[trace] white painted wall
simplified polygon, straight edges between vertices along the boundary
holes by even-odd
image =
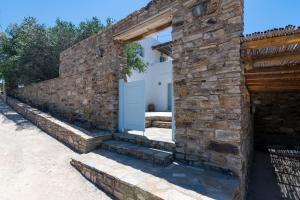
[[[136,81],[141,80],[145,80],[146,104],[146,110],[149,104],[154,104],[157,112],[163,112],[167,111],[168,107],[168,83],[172,83],[172,74],[173,68],[171,59],[170,61],[160,63],[160,59],[161,53],[155,50],[152,50],[152,47],[161,43],[153,38],[147,38],[139,42],[144,48],[144,55],[145,55],[143,59],[150,64],[146,72],[142,73],[136,72],[138,71],[133,71],[132,75],[127,78],[128,82]]]

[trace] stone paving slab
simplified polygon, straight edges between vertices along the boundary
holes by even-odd
[[[128,156],[102,150],[98,150],[87,154],[72,158],[71,164],[78,170],[88,179],[92,182],[120,199],[155,199],[178,200],[208,200],[210,199],[221,200],[239,199],[239,183],[238,178],[228,175],[212,169],[200,168],[195,168],[181,164],[175,163],[165,167],[155,165],[132,158]]]
[[[146,112],[145,116],[148,117],[172,117],[172,112]]]
[[[106,141],[101,144],[101,147],[107,150],[114,151],[121,154],[124,154],[132,156],[136,158],[142,159],[156,164],[165,165],[171,164],[173,160],[173,156],[172,152],[165,151],[157,149],[155,149],[147,147],[137,144],[129,142],[114,140],[109,140],[111,141]]]
[[[143,132],[144,131],[129,131],[126,133],[134,135],[142,136],[150,140],[155,141],[163,142],[167,143],[171,143],[175,144],[175,143],[172,139],[172,129],[158,128],[153,127],[149,128],[145,128],[147,129]]]

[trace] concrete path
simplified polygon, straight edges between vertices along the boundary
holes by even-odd
[[[69,164],[70,158],[76,156],[77,154],[56,140],[34,126],[11,109],[0,100],[0,199],[3,200],[67,200],[107,200],[112,199],[103,192],[90,183],[83,177]]]

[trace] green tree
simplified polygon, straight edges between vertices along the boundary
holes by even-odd
[[[63,21],[57,18],[56,23],[53,27],[49,28],[49,32],[51,41],[54,46],[58,56],[59,56],[59,53],[68,48],[78,41],[78,30],[76,26],[72,23],[71,22]]]
[[[0,33],[0,76],[5,79],[7,84],[16,86],[21,84],[25,85],[54,78],[58,76],[59,72],[59,56],[62,51],[70,47],[76,43],[91,36],[103,30],[114,23],[114,20],[109,17],[104,25],[97,17],[81,22],[78,27],[72,23],[58,19],[53,27],[48,27],[38,23],[37,19],[30,17],[26,17],[21,24],[13,24],[9,26],[5,32]],[[142,47],[138,44],[134,43],[127,46],[128,66],[126,70],[130,76],[132,69],[135,69],[141,72],[147,68],[147,64],[143,62],[137,54],[138,50]]]
[[[2,34],[0,39],[1,43],[0,49],[1,59],[0,68],[1,74],[6,78],[8,83],[13,82],[17,84],[29,84],[29,83],[41,81],[56,77],[58,73],[57,63],[55,57],[51,56],[54,52],[54,48],[49,38],[49,34],[45,26],[38,24],[36,18],[28,17],[19,25],[13,24],[6,30],[6,34]]]
[[[139,43],[135,42],[126,45],[127,57],[127,66],[125,70],[127,75],[129,75],[129,77],[132,73],[132,70],[135,70],[139,72],[145,72],[148,67],[149,64],[143,61],[139,55],[143,50],[143,48]]]
[[[88,20],[79,24],[78,33],[79,31],[78,37],[78,41],[84,40],[85,39],[92,35],[93,35],[105,29],[105,25],[101,23],[99,19],[95,17],[94,17],[90,20]]]

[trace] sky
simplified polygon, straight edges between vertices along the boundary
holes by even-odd
[[[96,16],[102,20],[104,20],[109,17],[119,20],[125,17],[132,12],[146,5],[150,0],[0,0],[0,30],[4,30],[12,22],[20,23],[25,16],[32,16],[38,18],[40,22],[48,26],[54,25],[56,18],[58,18],[78,24],[79,22]],[[250,33],[258,31],[263,31],[267,29],[284,26],[290,24],[300,26],[300,0],[245,0],[245,33]],[[162,33],[161,37],[164,38],[169,32]]]

